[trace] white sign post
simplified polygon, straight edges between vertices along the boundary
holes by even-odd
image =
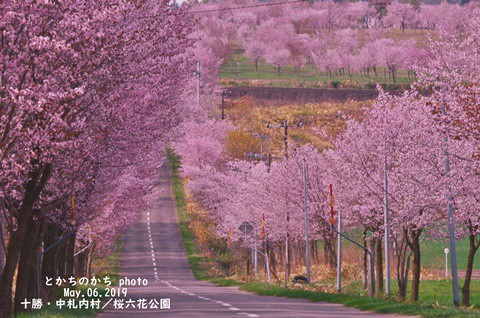
[[[448,276],[448,257],[449,249],[447,248],[444,249],[445,257],[445,274],[447,278]]]

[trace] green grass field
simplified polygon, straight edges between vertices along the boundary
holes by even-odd
[[[243,54],[232,54],[229,60],[225,61],[220,72],[220,76],[223,84],[228,85],[263,86],[296,87],[318,88],[329,87],[370,88],[375,88],[375,83],[386,84],[394,84],[393,80],[388,77],[388,72],[384,77],[384,68],[378,68],[378,78],[372,72],[369,77],[361,73],[352,73],[351,77],[347,76],[341,76],[334,71],[330,79],[327,73],[318,71],[314,65],[308,64],[300,69],[300,73],[294,72],[293,66],[289,65],[282,68],[279,76],[274,67],[260,60],[258,64],[258,70],[255,70],[255,66],[254,62]],[[408,72],[400,69],[397,76],[397,86],[406,85],[414,80],[408,77]]]
[[[242,45],[238,40],[232,40],[229,45],[230,57],[224,61],[220,73],[220,77],[223,85],[255,86],[305,87],[310,88],[338,87],[359,88],[375,88],[375,83],[387,84],[394,88],[402,88],[414,81],[405,70],[398,70],[397,78],[395,86],[393,79],[389,77],[384,68],[378,68],[378,78],[371,71],[370,76],[359,72],[354,72],[351,77],[347,76],[341,76],[336,72],[332,73],[331,79],[326,72],[320,72],[311,62],[300,69],[299,73],[295,72],[293,66],[289,65],[281,68],[280,77],[275,67],[266,63],[261,59],[258,64],[258,70],[256,70],[254,61],[245,55]],[[428,40],[427,31],[408,29],[403,32],[398,29],[390,29],[384,36],[399,41],[414,39],[419,47],[426,47]],[[365,42],[365,29],[359,29],[359,41],[362,47]],[[431,36],[436,39],[436,33]]]
[[[445,258],[444,249],[449,247],[449,242],[442,242],[424,241],[421,243],[422,249],[422,263],[424,267],[428,268],[432,268],[445,269]],[[469,247],[469,242],[467,238],[457,242],[457,246],[458,268],[465,271],[467,262]],[[474,270],[480,270],[480,253],[477,252],[476,257],[474,261]],[[448,265],[450,269],[450,259],[449,261]],[[450,254],[447,256],[450,258]]]
[[[421,262],[423,267],[428,270],[445,270],[445,258],[444,249],[449,247],[449,242],[439,242],[422,240],[421,243]],[[459,270],[466,270],[469,247],[468,237],[457,242],[457,258],[458,260],[457,265]],[[474,260],[474,270],[480,270],[480,253],[477,253],[476,257]],[[345,249],[358,249],[353,244],[345,240],[344,239],[343,245]],[[450,253],[448,256],[448,268],[451,269],[450,257]],[[321,250],[323,248],[320,241],[319,245]],[[361,251],[357,252],[361,254]]]

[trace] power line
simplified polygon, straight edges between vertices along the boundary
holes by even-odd
[[[272,3],[268,3],[253,5],[234,7],[226,8],[222,8],[203,10],[189,12],[192,14],[208,12],[214,12],[232,10],[237,10],[241,9],[252,8],[270,6],[280,5],[289,4],[293,3],[306,2],[306,0],[298,0],[294,1],[289,1]]]
[[[268,3],[253,5],[241,6],[237,7],[223,8],[212,9],[193,11],[187,13],[192,14],[211,12],[215,12],[231,10],[236,10],[250,8],[262,7],[280,5],[289,4],[294,3],[307,2],[307,0],[296,0],[292,1],[286,1],[282,2]],[[145,19],[156,18],[162,15],[163,13],[164,12],[161,13],[147,16],[142,16],[132,17],[130,18],[136,20]]]

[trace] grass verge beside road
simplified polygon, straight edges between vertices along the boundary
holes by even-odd
[[[171,176],[172,180],[172,188],[176,203],[179,220],[179,227],[181,235],[183,239],[189,263],[195,278],[201,280],[205,280],[209,278],[205,265],[209,261],[205,256],[204,258],[201,248],[196,243],[194,234],[189,227],[189,220],[186,208],[187,203],[186,202],[183,184],[179,174],[180,162],[180,158],[174,154],[172,150],[168,150],[168,158],[171,166],[172,172]]]
[[[439,291],[438,286],[427,281],[422,281],[422,286],[427,296],[429,303],[422,303],[399,302],[392,298],[373,298],[349,294],[336,294],[297,289],[287,289],[277,285],[271,285],[263,283],[243,283],[235,280],[212,276],[207,269],[212,260],[204,256],[201,248],[197,243],[195,236],[189,226],[189,219],[183,184],[179,174],[180,164],[180,158],[169,150],[168,155],[172,170],[172,184],[178,211],[180,231],[186,248],[188,259],[194,275],[197,279],[209,281],[221,286],[240,286],[241,290],[257,293],[259,295],[306,299],[316,302],[325,302],[342,304],[348,307],[387,314],[399,314],[429,318],[438,317],[480,317],[480,311],[469,309],[449,307],[438,304],[428,295]],[[451,293],[448,283],[441,283],[446,295]]]
[[[369,311],[373,311],[386,314],[401,314],[413,316],[419,316],[427,318],[440,317],[480,317],[480,312],[472,310],[449,307],[450,308],[429,304],[400,302],[390,299],[364,297],[355,295],[339,294],[315,292],[304,290],[296,290],[260,283],[249,283],[241,286],[242,290],[256,293],[260,295],[307,299],[316,302],[324,302],[342,304],[348,307]]]

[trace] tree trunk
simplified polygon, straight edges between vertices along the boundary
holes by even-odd
[[[412,286],[411,301],[418,301],[419,297],[419,290],[421,271],[421,261],[420,244],[419,240],[422,230],[412,230],[412,239],[409,245],[411,249],[413,254],[412,273],[413,274],[412,281]]]
[[[380,239],[376,241],[375,248],[375,262],[376,280],[377,292],[381,293],[384,289],[383,282],[384,284],[383,271],[383,265],[382,244],[382,240]]]
[[[336,259],[335,244],[333,240],[329,238],[324,240],[324,247],[325,261],[325,265],[331,269],[336,268]]]
[[[362,266],[363,264],[362,277],[362,286],[363,290],[367,290],[368,288],[368,267],[367,269],[368,263],[368,254],[366,250],[363,250],[363,259]],[[365,247],[367,247],[366,234],[367,229],[364,229],[362,233],[363,245]]]
[[[255,64],[255,70],[258,71],[258,63],[259,59],[257,58],[254,60]]]
[[[406,297],[407,288],[409,273],[411,257],[411,253],[410,251],[407,257],[407,246],[405,238],[407,234],[406,230],[403,230],[403,236],[402,240],[399,244],[395,244],[396,252],[395,254],[397,258],[396,261],[396,269],[398,289],[398,296],[399,300],[404,301]]]
[[[36,277],[37,271],[37,267],[40,267],[40,271],[42,266],[41,259],[39,264],[37,257],[43,250],[43,242],[46,226],[42,221],[39,231],[36,245],[34,247],[34,251],[31,255],[32,259],[31,261],[33,265],[33,270],[29,274],[29,282],[33,282],[27,293],[27,298],[30,299],[37,297],[36,293],[37,279],[36,281],[37,275]],[[40,281],[41,283],[41,278]]]
[[[469,252],[467,262],[467,266],[465,280],[462,290],[462,295],[463,297],[462,302],[462,306],[468,307],[470,304],[469,299],[470,301],[470,287],[473,269],[475,255],[479,247],[480,243],[476,243],[475,240],[475,236],[473,235],[469,235],[470,246],[469,247]]]
[[[74,275],[74,257],[75,247],[76,235],[74,232],[74,234],[70,236],[67,240],[66,255],[66,276],[69,277],[73,277]]]
[[[2,275],[5,264],[5,250],[4,227],[3,212],[0,212],[0,276]]]
[[[92,276],[92,264],[95,248],[95,243],[92,243],[92,245],[89,252],[88,251],[87,266],[87,276],[90,277]]]
[[[89,251],[84,251],[75,258],[75,277],[79,278],[88,276],[87,275],[87,269],[86,271],[87,262],[88,256],[87,258],[88,252]]]
[[[56,248],[52,249],[43,255],[42,268],[42,280],[41,285],[44,286],[43,280],[45,277],[54,278],[57,276],[56,267],[56,259],[55,254]],[[43,240],[44,244],[44,250],[54,244],[58,239],[59,235],[59,231],[58,227],[53,224],[47,224],[46,227],[46,232]]]
[[[289,280],[291,268],[291,257],[290,238],[288,233],[288,229],[287,228],[287,232],[285,244],[285,259],[286,257],[285,264],[285,272],[284,283],[285,287],[287,287]]]
[[[31,219],[28,224],[27,233],[28,231],[30,239],[24,241],[19,262],[16,281],[14,308],[15,315],[16,314],[26,311],[25,306],[20,303],[27,299],[28,299],[28,291],[35,287],[34,281],[30,281],[30,272],[35,272],[36,258],[34,254],[35,248],[38,244],[37,240],[39,237],[40,221],[35,221]]]
[[[310,244],[311,251],[310,253],[312,257],[312,261],[314,260],[317,264],[318,262],[318,250],[317,241],[315,240],[313,240],[311,246]]]
[[[63,241],[57,245],[56,250],[56,261],[58,277],[66,278],[66,254],[67,246],[66,241]],[[61,235],[63,236],[65,233]]]
[[[50,176],[51,170],[51,165],[47,163],[44,167],[35,169],[33,172],[29,173],[29,180],[25,188],[25,195],[20,208],[18,211],[18,226],[16,231],[12,235],[8,247],[4,271],[0,280],[0,317],[9,317],[11,312],[12,300],[12,291],[13,279],[18,262],[20,257],[21,251],[27,230],[29,221],[33,215],[32,211],[34,202],[36,201],[47,182]]]

